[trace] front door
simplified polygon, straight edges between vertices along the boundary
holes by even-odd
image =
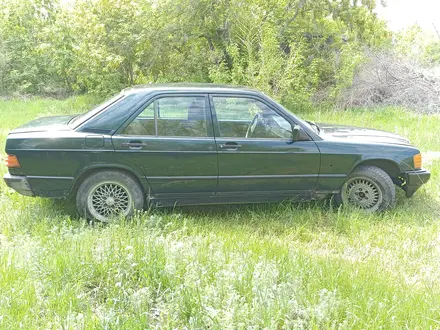
[[[218,154],[219,180],[217,191],[219,195],[235,195],[239,196],[246,192],[256,195],[280,195],[293,196],[313,191],[319,174],[320,158],[319,151],[314,141],[302,141],[292,142],[292,123],[263,101],[255,98],[230,95],[212,95],[211,98]]]
[[[117,154],[124,159],[125,163],[129,162],[139,167],[146,177],[155,196],[163,198],[182,198],[201,195],[211,195],[215,192],[217,184],[217,159],[215,143],[213,135],[211,115],[209,111],[207,95],[193,94],[162,95],[151,101],[139,114],[134,120],[122,127],[118,133],[113,136],[113,143]]]

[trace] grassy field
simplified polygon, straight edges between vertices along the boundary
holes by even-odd
[[[335,210],[325,203],[291,204],[186,208],[171,210],[154,210],[137,216],[130,222],[122,221],[108,225],[91,225],[76,217],[69,203],[19,196],[0,182],[0,329],[144,329],[148,328],[203,329],[436,329],[440,328],[440,177],[440,162],[435,160],[426,166],[432,171],[432,180],[411,199],[405,199],[400,191],[397,208],[375,216],[348,210]],[[362,125],[396,132],[406,136],[424,151],[440,151],[440,116],[419,116],[391,108],[374,111],[318,112],[302,116],[315,121]],[[3,151],[7,131],[37,116],[81,112],[95,101],[88,96],[64,100],[0,101],[0,145]]]

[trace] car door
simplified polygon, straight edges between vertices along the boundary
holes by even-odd
[[[276,110],[261,99],[250,96],[218,94],[220,95],[210,95],[210,99],[213,115],[218,155],[219,179],[217,191],[221,195],[235,194],[240,195],[244,192],[251,192],[255,194],[287,195],[292,196],[309,192],[314,189],[319,174],[320,158],[319,151],[314,141],[300,141],[292,142],[292,122],[283,116],[280,110]]]
[[[211,118],[208,103],[208,96],[201,94],[165,94],[154,98],[131,120],[120,128],[112,138],[116,154],[126,162],[130,162],[139,168],[147,178],[151,189],[156,197],[184,197],[190,195],[209,195],[215,192],[217,184],[217,158]]]

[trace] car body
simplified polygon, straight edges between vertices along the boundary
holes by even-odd
[[[105,103],[83,115],[38,118],[10,132],[6,142],[9,172],[3,177],[8,185],[23,195],[56,198],[78,197],[79,187],[93,174],[100,172],[124,173],[133,179],[131,183],[139,186],[147,204],[168,206],[190,204],[270,202],[288,199],[301,200],[314,200],[340,193],[352,172],[360,167],[379,168],[395,184],[401,187],[409,197],[430,178],[429,172],[421,168],[420,151],[404,138],[391,133],[361,128],[312,123],[304,121],[259,91],[242,87],[205,84],[169,84],[138,86],[126,89]]]

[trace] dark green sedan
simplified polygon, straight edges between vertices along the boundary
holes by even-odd
[[[75,197],[78,211],[88,218],[106,221],[117,215],[131,216],[136,209],[143,209],[148,206],[166,206],[196,204],[268,202],[287,200],[316,200],[331,196],[339,204],[350,204],[368,211],[380,211],[392,207],[395,202],[395,185],[401,187],[409,198],[430,178],[430,173],[422,168],[420,152],[404,138],[388,132],[352,127],[317,124],[302,120],[262,93],[251,89],[207,84],[197,85],[172,84],[139,86],[127,89],[98,107],[82,115],[39,118],[11,131],[6,141],[7,164],[9,171],[4,178],[8,186],[24,195],[57,198]]]

